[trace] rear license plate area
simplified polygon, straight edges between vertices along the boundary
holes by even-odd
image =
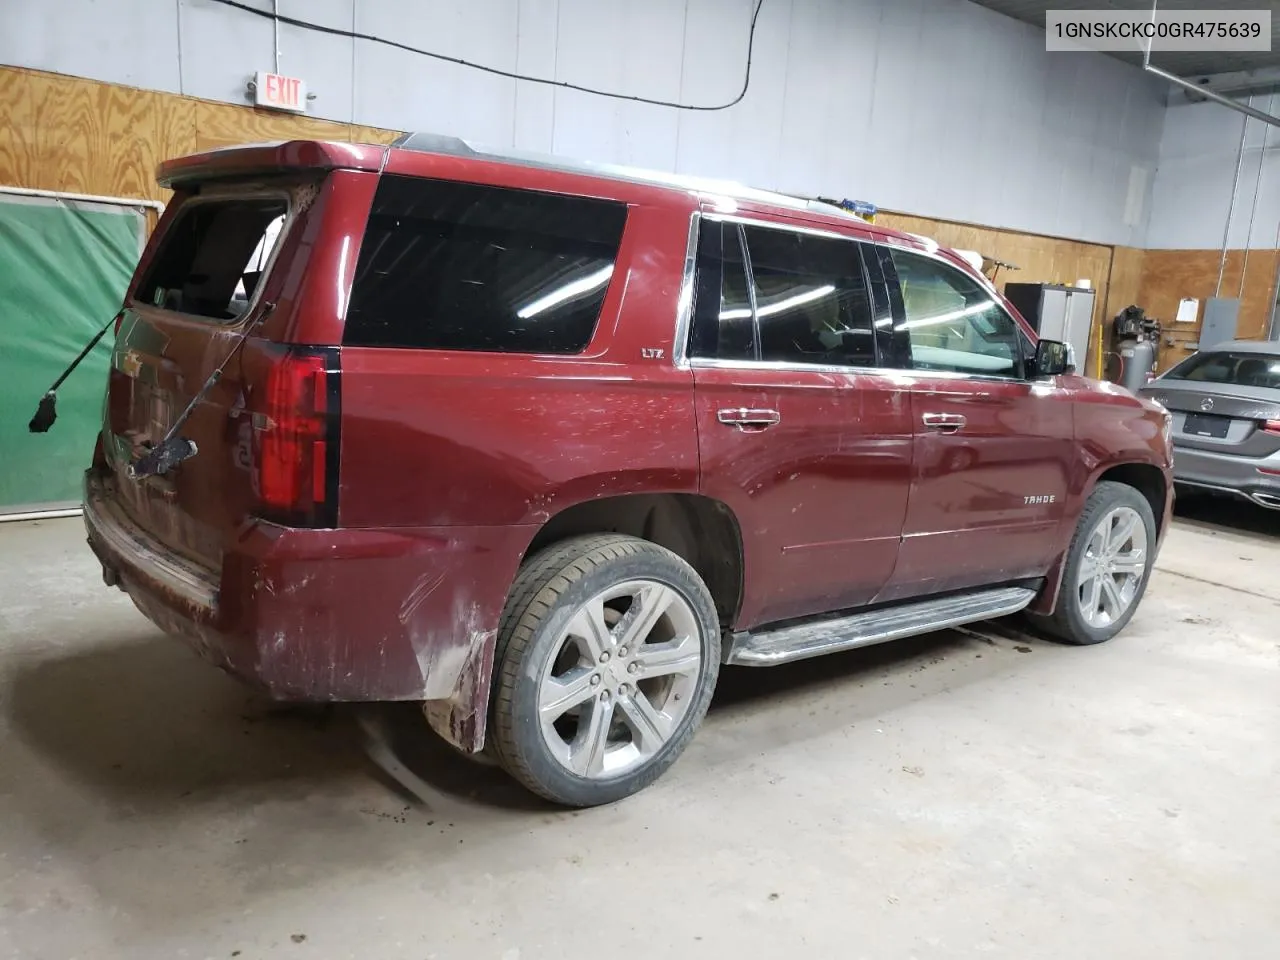
[[[1185,417],[1183,432],[1189,435],[1219,439],[1223,439],[1227,437],[1231,422],[1230,418],[1211,415],[1187,413]]]

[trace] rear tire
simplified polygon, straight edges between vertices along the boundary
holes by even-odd
[[[498,633],[490,726],[495,753],[506,771],[533,792],[561,805],[584,807],[614,802],[649,786],[679,757],[704,717],[715,685],[720,661],[719,623],[712,597],[697,573],[675,554],[655,544],[629,536],[612,534],[578,537],[555,544],[525,562],[513,585]]]
[[[1109,481],[1099,483],[1087,500],[1067,554],[1056,608],[1047,616],[1030,615],[1030,622],[1065,642],[1080,645],[1098,644],[1112,638],[1128,624],[1145,593],[1154,559],[1157,533],[1154,515],[1146,498],[1131,486]]]

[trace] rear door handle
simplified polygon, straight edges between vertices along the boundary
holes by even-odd
[[[717,419],[723,424],[735,427],[744,431],[759,431],[780,423],[780,414],[777,410],[767,409],[735,408],[725,408],[717,411]]]
[[[958,432],[964,427],[967,421],[964,415],[940,413],[927,413],[922,416],[922,421],[926,428],[937,432],[951,434]]]

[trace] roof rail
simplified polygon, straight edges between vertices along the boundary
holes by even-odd
[[[863,223],[867,222],[855,213],[823,201],[749,187],[740,183],[562,157],[556,155],[502,148],[489,148],[459,137],[425,132],[410,132],[401,135],[391,145],[396,148],[449,156],[460,156],[595,176],[692,192],[767,203],[847,218]]]

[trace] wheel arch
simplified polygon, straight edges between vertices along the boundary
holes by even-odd
[[[1149,463],[1141,462],[1127,462],[1108,467],[1097,474],[1085,493],[1086,499],[1101,482],[1116,482],[1132,487],[1142,494],[1151,507],[1158,535],[1164,532],[1166,506],[1169,489],[1169,482],[1161,468]]]
[[[740,524],[732,509],[719,500],[699,494],[681,493],[637,493],[603,497],[568,506],[548,519],[529,543],[521,562],[551,544],[570,537],[593,533],[617,533],[631,535],[665,547],[690,564],[708,586],[723,627],[732,625],[742,603],[745,565],[745,554]]]
[[[1117,482],[1131,487],[1139,492],[1150,505],[1156,524],[1158,540],[1164,535],[1167,518],[1167,505],[1171,484],[1164,470],[1155,464],[1144,461],[1126,461],[1105,466],[1096,471],[1080,495],[1079,502],[1081,509],[1101,482]],[[1045,585],[1040,594],[1028,608],[1030,612],[1047,614],[1055,608],[1061,588],[1061,582],[1067,554],[1075,528],[1075,522],[1066,531],[1065,541],[1045,580]]]

